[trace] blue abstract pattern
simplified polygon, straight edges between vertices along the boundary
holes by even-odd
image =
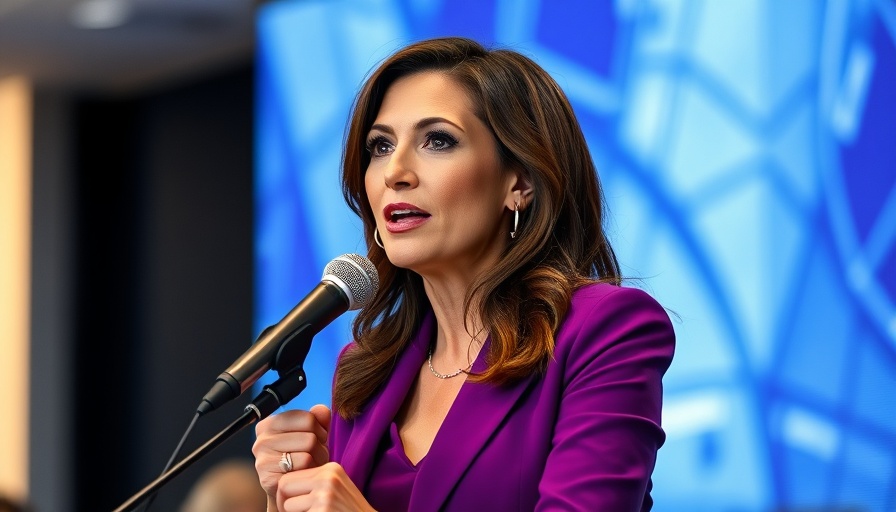
[[[277,321],[319,282],[325,263],[346,252],[366,253],[360,224],[343,203],[339,181],[340,147],[351,101],[367,72],[391,51],[411,41],[439,35],[464,35],[524,52],[543,65],[568,93],[593,151],[612,216],[609,228],[624,271],[671,310],[678,339],[677,356],[665,380],[664,427],[668,435],[654,474],[655,511],[702,511],[843,510],[893,512],[896,508],[896,4],[891,0],[606,0],[330,0],[278,1],[263,4],[258,19],[256,202],[256,331]],[[349,313],[317,335],[305,365],[310,385],[288,408],[327,403],[336,353],[351,338]]]

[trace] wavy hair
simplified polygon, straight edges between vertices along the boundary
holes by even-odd
[[[465,88],[480,119],[494,134],[503,163],[520,169],[532,187],[532,197],[520,216],[521,233],[510,243],[493,270],[477,279],[465,299],[466,312],[476,303],[481,321],[491,337],[485,373],[469,375],[470,380],[500,385],[544,370],[553,354],[555,334],[567,312],[574,289],[598,280],[620,285],[621,279],[618,261],[602,226],[606,207],[593,160],[572,106],[555,80],[529,57],[507,48],[488,49],[468,38],[450,37],[419,41],[400,49],[371,72],[355,99],[345,135],[341,174],[344,199],[363,222],[369,257],[379,271],[380,291],[370,304],[358,312],[352,327],[356,344],[344,353],[336,372],[333,398],[335,411],[346,419],[357,416],[374,393],[387,380],[400,354],[410,341],[429,305],[420,276],[411,271],[391,265],[384,250],[374,243],[375,218],[367,198],[364,177],[370,158],[364,143],[389,86],[403,76],[426,71],[441,72]]]

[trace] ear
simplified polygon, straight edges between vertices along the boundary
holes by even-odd
[[[505,206],[512,211],[517,207],[521,210],[525,210],[528,206],[532,198],[533,192],[532,184],[521,170],[514,170],[511,174],[507,196],[505,200]]]

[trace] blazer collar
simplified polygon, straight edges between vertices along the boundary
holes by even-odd
[[[462,387],[438,432],[429,451],[419,466],[417,477],[409,506],[409,510],[432,510],[441,509],[468,468],[472,464],[505,419],[511,410],[535,380],[529,377],[519,382],[499,387],[492,384],[465,382]],[[481,373],[487,369],[486,357],[490,342],[490,337],[484,344],[472,368],[473,373]]]
[[[418,467],[418,473],[409,508],[413,510],[429,510],[441,507],[465,472],[514,405],[533,381],[531,377],[513,384],[499,387],[489,384],[465,382],[452,405],[427,454]],[[371,402],[370,409],[356,420],[353,435],[345,452],[342,464],[347,473],[361,489],[366,485],[379,444],[404,401],[427,356],[436,325],[434,315],[430,310],[425,317],[417,334],[399,358],[392,375],[382,390]],[[472,368],[475,373],[484,372],[487,367],[485,360],[490,343],[490,337],[485,342]]]
[[[362,491],[369,477],[379,443],[401,407],[427,355],[427,350],[436,326],[434,314],[430,311],[424,318],[416,335],[400,355],[390,377],[386,382],[382,390],[371,399],[365,411],[354,422],[353,431],[349,439],[341,462],[346,472]]]

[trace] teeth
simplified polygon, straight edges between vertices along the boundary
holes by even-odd
[[[390,219],[394,222],[398,220],[409,216],[420,215],[424,215],[423,213],[417,210],[409,209],[402,209],[400,210],[396,210],[392,211],[390,215]]]

